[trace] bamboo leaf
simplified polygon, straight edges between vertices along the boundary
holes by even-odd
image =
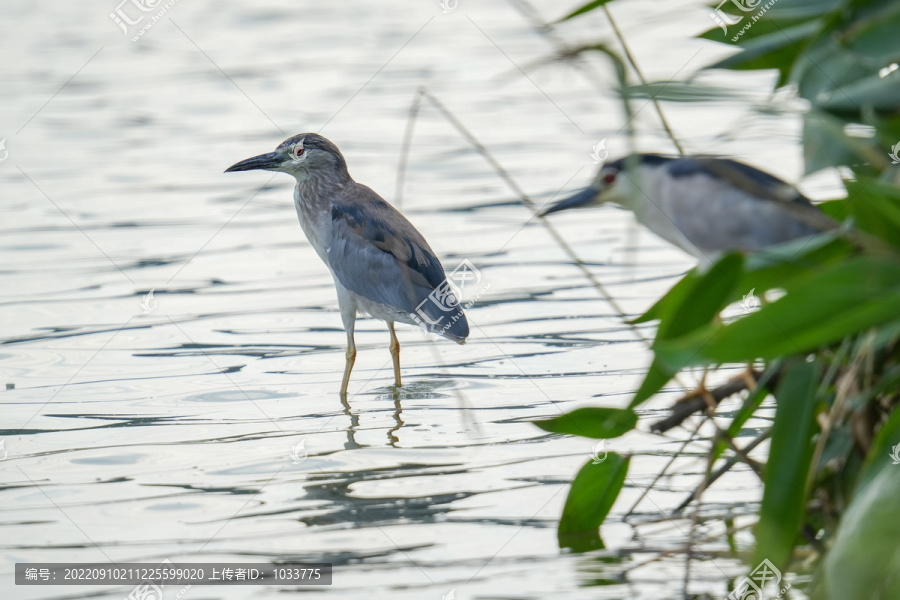
[[[596,9],[610,2],[612,0],[594,0],[582,6],[554,22],[557,23],[563,22]]]
[[[880,429],[873,442],[861,472],[858,488],[860,489],[868,485],[883,468],[894,466],[900,467],[897,463],[900,458],[900,410],[894,409],[887,421]]]
[[[880,181],[847,181],[848,199],[847,203],[856,225],[860,229],[873,234],[892,244],[900,246],[900,189]]]
[[[818,428],[815,418],[817,404],[816,391],[819,380],[819,371],[816,364],[801,362],[788,369],[781,379],[775,394],[777,401],[775,420],[772,427],[772,438],[769,456],[765,471],[765,485],[756,532],[756,545],[753,564],[758,564],[767,559],[780,569],[787,565],[803,521],[807,497],[806,484],[814,449],[814,436]]]
[[[558,540],[561,548],[570,548],[577,553],[604,547],[599,534],[599,529],[615,502],[626,478],[630,458],[621,456],[615,453],[608,453],[606,460],[598,464],[589,461],[583,466],[574,479],[565,504],[558,528]]]
[[[658,341],[654,346],[655,354],[666,370],[680,369],[686,366],[750,361],[758,358],[769,359],[812,351],[868,328],[897,320],[900,303],[900,261],[885,257],[855,257],[823,269],[817,276],[803,279],[787,287],[787,295],[762,309],[725,326],[713,323],[678,339]]]
[[[900,467],[888,463],[877,470],[853,499],[842,518],[834,543],[822,566],[823,581],[814,598],[833,600],[852,598],[856,600],[884,600],[900,598],[900,521],[897,517],[897,499],[900,495]]]
[[[656,338],[657,342],[682,336],[708,325],[728,303],[728,299],[733,296],[741,273],[743,258],[740,254],[732,253],[723,257],[704,273],[693,270],[666,295],[667,300],[655,311],[660,319]],[[629,407],[633,408],[657,393],[684,365],[654,359],[649,370]]]
[[[594,407],[580,408],[559,417],[544,420],[534,421],[537,426],[546,431],[556,433],[569,434],[598,439],[608,439],[618,437],[632,430],[637,423],[638,417],[634,410],[625,409]]]

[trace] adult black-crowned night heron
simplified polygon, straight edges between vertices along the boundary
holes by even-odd
[[[294,200],[301,227],[314,249],[332,273],[347,341],[346,361],[340,393],[346,394],[350,375],[356,356],[354,333],[357,311],[387,322],[390,333],[390,350],[393,361],[395,385],[401,386],[398,340],[394,328],[395,322],[419,325],[431,332],[462,344],[470,333],[467,320],[445,275],[442,265],[420,232],[400,213],[370,188],[354,181],[348,171],[345,159],[335,144],[318,134],[304,133],[285,140],[272,152],[244,160],[229,167],[226,172],[257,170],[281,171],[296,177]]]
[[[706,263],[710,262],[723,252],[732,250],[753,251],[832,228],[836,225],[791,185],[769,174],[735,160],[702,156],[669,157],[655,154],[635,154],[602,166],[590,187],[544,210],[542,216],[571,208],[591,206],[610,202],[632,211],[639,222],[664,239]]]

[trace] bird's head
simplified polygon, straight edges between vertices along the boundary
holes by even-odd
[[[229,167],[225,172],[264,170],[284,172],[294,176],[300,183],[315,175],[322,175],[340,177],[347,175],[347,168],[345,160],[337,146],[326,138],[314,133],[303,133],[291,137],[283,142],[272,152],[243,160]]]
[[[632,186],[629,178],[622,172],[626,165],[626,159],[621,159],[603,166],[598,172],[594,180],[590,186],[574,195],[564,199],[543,210],[539,216],[545,216],[552,213],[573,208],[582,208],[599,205],[609,202],[624,205],[627,201],[632,191]]]

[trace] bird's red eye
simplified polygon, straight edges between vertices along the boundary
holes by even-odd
[[[603,180],[605,184],[610,185],[614,182],[616,178],[616,174],[614,173],[609,173],[604,176]]]
[[[294,155],[298,157],[302,155],[304,152],[304,148],[300,146],[298,146],[294,148]]]

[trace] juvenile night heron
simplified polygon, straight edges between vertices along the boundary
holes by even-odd
[[[735,160],[702,156],[668,157],[655,154],[637,154],[603,165],[590,187],[544,210],[542,216],[563,210],[612,202],[632,211],[638,221],[662,238],[708,264],[721,253],[732,250],[753,251],[832,228],[836,225],[791,185],[769,174]]]
[[[394,328],[395,322],[417,325],[460,344],[464,343],[469,331],[467,320],[439,261],[420,232],[400,213],[370,188],[354,181],[348,171],[345,159],[335,144],[318,134],[304,133],[285,140],[272,152],[244,160],[229,167],[225,172],[262,170],[286,172],[295,178],[294,202],[302,229],[316,252],[332,273],[347,339],[346,361],[340,393],[345,396],[356,355],[354,332],[357,311],[386,322],[390,333],[390,350],[393,361],[395,385],[401,386],[398,340]]]

